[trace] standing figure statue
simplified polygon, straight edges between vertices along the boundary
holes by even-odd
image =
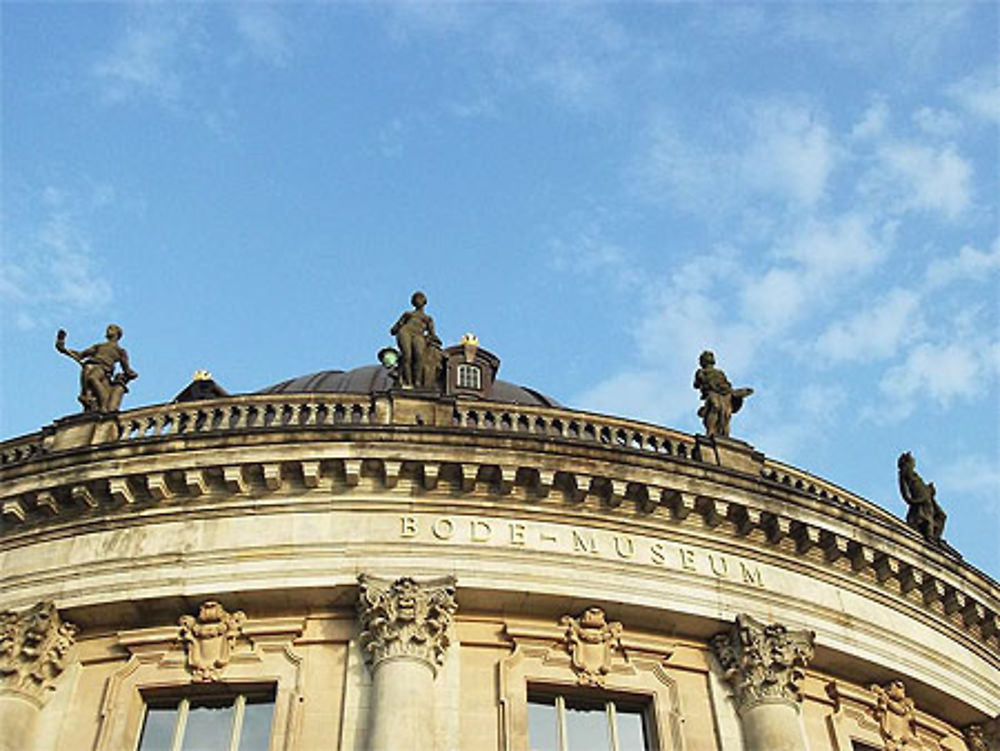
[[[731,416],[741,408],[745,398],[754,393],[752,388],[733,389],[724,372],[716,368],[714,354],[710,351],[703,351],[699,357],[700,368],[695,372],[693,387],[701,391],[701,398],[704,403],[698,410],[698,414],[702,419],[707,436],[729,437]]]
[[[909,451],[899,455],[897,464],[898,470],[899,489],[902,497],[909,507],[906,519],[908,525],[919,532],[927,541],[935,543],[941,542],[946,515],[936,501],[936,490],[933,483],[925,483],[915,469],[915,459]]]
[[[429,346],[437,340],[432,317],[423,311],[428,301],[423,292],[417,291],[410,298],[414,309],[403,313],[389,332],[396,337],[400,353],[400,383],[403,388],[430,388],[436,385],[432,380],[428,383],[427,351]]]
[[[81,390],[78,399],[83,406],[85,412],[118,412],[123,396],[128,391],[127,382],[139,376],[131,369],[126,351],[118,344],[123,334],[122,330],[118,325],[110,324],[106,331],[106,342],[97,343],[81,351],[70,349],[65,345],[66,333],[62,328],[58,331],[55,346],[58,351],[72,358],[81,365]],[[115,364],[120,365],[120,371],[115,373]]]

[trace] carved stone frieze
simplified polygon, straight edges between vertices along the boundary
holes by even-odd
[[[207,601],[201,605],[197,617],[185,614],[179,618],[179,638],[185,646],[187,666],[195,681],[207,682],[220,680],[223,669],[229,664],[232,653],[247,616],[241,611],[229,612],[217,601]]]
[[[448,629],[457,607],[455,596],[455,578],[450,576],[422,582],[406,576],[392,581],[361,574],[358,607],[361,628],[360,645],[366,660],[373,670],[382,660],[398,657],[412,658],[424,661],[435,672],[443,662],[450,643]]]
[[[795,703],[801,699],[798,684],[804,674],[804,669],[813,656],[814,632],[806,630],[793,631],[780,624],[764,624],[745,614],[740,614],[730,630],[714,637],[710,643],[733,689],[737,710],[742,712],[760,703],[773,702]]]
[[[915,714],[915,702],[907,696],[905,686],[900,680],[893,680],[884,686],[872,685],[870,688],[876,699],[876,705],[873,711],[883,740],[885,751],[902,751],[906,749],[922,748],[916,733]]]
[[[1000,716],[988,722],[974,724],[964,728],[964,735],[969,751],[1000,751]]]
[[[590,607],[578,619],[566,614],[561,619],[561,624],[566,627],[566,645],[571,657],[571,664],[580,685],[603,686],[606,674],[610,671],[615,650],[622,651],[621,639],[622,624],[616,621],[608,622],[604,611],[598,607]]]
[[[0,688],[29,695],[40,700],[47,691],[54,689],[53,682],[67,667],[67,655],[74,643],[77,630],[75,625],[60,618],[54,603],[47,601],[39,604],[24,612],[3,611],[0,615]]]

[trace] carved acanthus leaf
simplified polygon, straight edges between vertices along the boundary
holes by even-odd
[[[7,611],[0,613],[0,688],[21,692],[40,700],[47,691],[54,689],[53,682],[66,668],[67,655],[73,645],[78,630],[71,622],[62,621],[53,602],[49,601],[41,603],[22,613]]]
[[[451,576],[420,583],[407,576],[393,581],[360,575],[358,609],[361,627],[360,644],[366,660],[373,669],[383,660],[392,657],[408,657],[423,660],[435,671],[443,663],[450,640],[448,629],[457,607],[455,596],[455,579]]]
[[[615,650],[622,651],[620,638],[623,626],[620,622],[608,622],[604,611],[598,607],[590,607],[578,619],[566,614],[561,619],[561,624],[566,627],[566,647],[570,654],[572,667],[580,685],[603,686],[606,674],[610,671]]]
[[[993,720],[982,723],[976,723],[965,728],[964,733],[969,751],[1000,751],[1000,715]]]
[[[729,631],[715,636],[711,642],[714,651],[734,692],[737,709],[742,712],[762,702],[781,702],[794,703],[800,701],[799,682],[804,675],[804,669],[813,656],[814,633],[806,630],[791,631],[781,624],[764,624],[748,615],[740,614]]]
[[[230,662],[232,653],[246,617],[242,611],[228,612],[220,603],[213,601],[207,601],[201,605],[197,617],[186,615],[180,616],[178,637],[184,645],[187,659],[187,668],[192,674],[194,680],[203,682],[220,680],[223,670]]]

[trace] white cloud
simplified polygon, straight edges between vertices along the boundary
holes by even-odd
[[[961,120],[955,114],[948,110],[929,107],[924,106],[917,110],[913,115],[913,121],[920,129],[929,135],[944,138],[953,136],[960,132],[962,128]]]
[[[890,417],[903,417],[913,412],[921,398],[928,397],[942,407],[948,407],[955,399],[971,400],[980,395],[984,384],[996,378],[995,365],[992,361],[995,343],[962,341],[938,343],[924,342],[912,348],[903,363],[886,371],[879,384],[880,390],[888,398],[893,409]]]
[[[288,37],[287,25],[271,4],[262,3],[240,4],[233,5],[237,31],[251,53],[256,57],[271,65],[284,66],[290,60],[292,53]]]
[[[947,93],[964,108],[970,113],[994,122],[1000,122],[1000,83],[995,63],[957,81],[947,88]]]
[[[921,209],[939,212],[949,219],[955,219],[970,206],[972,197],[972,164],[958,155],[953,146],[947,145],[940,149],[913,143],[889,143],[881,148],[879,154],[881,165],[885,172],[883,179],[891,191],[900,195],[901,207],[905,209]]]
[[[745,179],[759,190],[770,191],[804,204],[813,204],[822,198],[835,161],[834,149],[828,128],[818,120],[814,112],[796,105],[771,103],[758,108],[753,117],[752,136],[744,154],[742,168]]]
[[[854,212],[830,218],[813,218],[806,220],[798,230],[777,249],[777,256],[797,261],[809,276],[816,277],[816,281],[825,283],[845,275],[866,273],[879,264],[887,254],[891,225],[884,226],[878,235],[870,217]]]
[[[922,328],[919,318],[920,298],[918,294],[909,290],[897,288],[891,291],[869,308],[857,312],[847,320],[834,322],[816,339],[816,350],[822,356],[832,361],[864,361],[889,357],[895,353],[901,345],[913,340]]]
[[[936,259],[929,264],[925,276],[927,288],[934,289],[962,280],[985,281],[992,279],[995,286],[998,281],[995,274],[1000,271],[1000,237],[994,242],[992,251],[987,252],[978,250],[970,246],[963,246],[956,256]]]
[[[98,265],[86,227],[91,212],[107,205],[114,191],[105,186],[97,186],[81,197],[53,187],[44,188],[40,197],[41,217],[34,221],[17,218],[6,222],[3,257],[0,261],[0,301],[19,328],[30,328],[39,323],[53,307],[87,309],[100,308],[111,300],[113,293],[112,285]]]
[[[882,135],[885,131],[890,115],[888,104],[884,98],[878,98],[866,109],[861,118],[851,129],[851,138],[857,140],[866,140]]]
[[[179,66],[180,53],[192,36],[196,34],[192,14],[184,10],[178,12],[175,6],[154,12],[144,6],[142,12],[131,14],[124,31],[114,44],[110,52],[96,62],[90,70],[101,85],[105,99],[112,102],[120,102],[133,97],[147,95],[164,103],[172,103],[179,99],[182,89],[182,78]]]

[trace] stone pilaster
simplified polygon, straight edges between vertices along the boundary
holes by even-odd
[[[813,653],[814,633],[806,630],[791,631],[781,624],[764,624],[742,613],[729,630],[712,638],[711,645],[731,687],[737,711],[741,719],[746,751],[806,751],[807,747],[799,718],[800,693],[798,684]]]
[[[372,726],[369,734],[371,751],[431,751],[434,747],[434,680],[450,646],[449,627],[456,608],[454,576],[422,582],[406,577],[393,581],[362,575],[359,579],[358,610],[361,630],[359,644],[372,673]]]
[[[22,613],[7,611],[0,613],[0,728],[0,751],[22,751],[33,747],[34,730],[40,710],[48,693],[55,689],[54,682],[67,666],[67,656],[74,643],[77,630],[73,624],[62,621],[53,602],[43,602]]]

